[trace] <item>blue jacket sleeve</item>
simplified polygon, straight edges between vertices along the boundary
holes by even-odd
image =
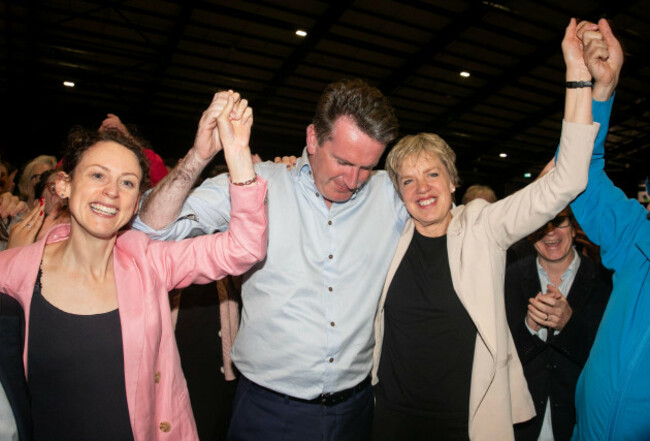
[[[593,120],[600,123],[600,129],[596,139],[589,171],[589,180],[586,190],[576,198],[571,207],[578,222],[591,241],[600,246],[602,262],[607,268],[617,270],[623,263],[630,247],[638,241],[642,222],[647,222],[643,206],[633,199],[628,199],[623,192],[613,184],[604,171],[604,147],[609,125],[609,121],[614,97],[605,102],[593,101]]]

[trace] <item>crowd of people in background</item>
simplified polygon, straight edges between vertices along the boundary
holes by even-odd
[[[471,185],[457,201],[462,181],[452,146],[432,132],[399,137],[395,109],[380,91],[358,78],[330,83],[320,96],[301,156],[263,162],[249,147],[254,112],[245,98],[231,90],[216,93],[199,121],[194,143],[183,159],[165,161],[111,112],[93,129],[73,128],[60,160],[47,150],[20,168],[0,160],[0,324],[0,440],[346,441],[381,440],[650,440],[650,213],[614,186],[604,171],[604,145],[624,54],[606,19],[595,23],[570,20],[562,44],[567,81],[564,114],[557,152],[538,178],[523,189],[499,199],[487,183]],[[222,150],[226,167],[208,167]],[[394,140],[383,171],[379,159]]]

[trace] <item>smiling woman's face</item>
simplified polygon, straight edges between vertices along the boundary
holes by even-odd
[[[111,141],[100,141],[85,151],[68,181],[59,181],[64,195],[69,198],[69,205],[72,221],[92,236],[102,238],[109,238],[117,234],[120,229],[129,222],[137,210],[142,178],[142,170],[135,154],[121,144]]]
[[[399,192],[409,213],[413,219],[416,228],[420,234],[429,237],[436,237],[445,234],[451,217],[452,195],[455,190],[446,167],[435,154],[423,152],[423,153],[406,157],[399,168],[398,175]]]

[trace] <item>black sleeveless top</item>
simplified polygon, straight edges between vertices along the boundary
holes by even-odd
[[[126,397],[122,337],[118,310],[92,315],[76,315],[59,310],[41,295],[40,270],[32,298],[29,326],[28,369],[28,383],[32,399],[34,440],[63,441],[98,441],[133,440]]]

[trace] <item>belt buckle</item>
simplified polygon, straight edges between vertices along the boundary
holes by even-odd
[[[324,393],[326,394],[321,394],[320,399],[320,404],[326,406],[332,405],[332,397],[333,399],[332,393]]]

